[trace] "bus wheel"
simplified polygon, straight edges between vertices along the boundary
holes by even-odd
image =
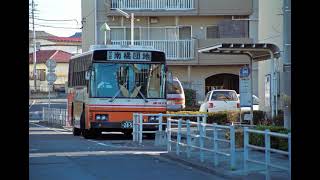
[[[86,139],[90,139],[94,137],[92,136],[93,134],[90,130],[84,129],[82,131],[82,136]]]
[[[73,127],[73,135],[76,136],[80,136],[81,134],[81,130],[77,128]]]

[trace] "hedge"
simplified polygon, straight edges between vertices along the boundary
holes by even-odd
[[[207,114],[207,123],[215,123],[223,125],[230,124],[233,122],[240,122],[239,111],[227,111],[213,112],[209,112],[189,111],[182,111],[172,112],[168,111],[167,114]],[[265,113],[262,111],[253,111],[254,115],[254,117],[253,121],[255,125],[266,124],[270,124],[265,121]],[[184,120],[189,119],[192,121],[196,121],[196,118],[194,117],[187,118],[183,117]],[[244,116],[242,112],[242,117]]]
[[[270,138],[271,148],[277,149],[285,151],[288,151],[288,140],[287,138],[283,138],[272,136]],[[265,146],[264,139],[264,135],[255,133],[249,133],[249,144],[258,146],[263,147]],[[257,126],[253,129],[264,131],[265,129],[269,129],[271,132],[275,132],[285,134],[287,134],[291,131],[283,127],[277,126],[269,126],[259,125],[261,126]],[[243,139],[244,137],[242,128],[236,128],[235,132],[236,142],[236,147],[241,148],[243,147]],[[228,131],[226,134],[226,138],[229,139],[230,135]]]

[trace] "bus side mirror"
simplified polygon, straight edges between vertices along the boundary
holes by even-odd
[[[88,80],[90,79],[90,72],[92,71],[89,70],[85,72],[85,79]]]

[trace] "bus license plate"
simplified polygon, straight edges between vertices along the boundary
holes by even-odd
[[[126,121],[121,123],[121,127],[125,129],[132,128],[132,121]]]

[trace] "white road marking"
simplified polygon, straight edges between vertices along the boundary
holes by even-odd
[[[35,157],[39,157],[58,156],[81,156],[98,155],[117,155],[136,154],[140,154],[151,155],[155,155],[159,156],[162,153],[169,153],[166,151],[82,151],[78,152],[61,152],[43,153],[30,153],[29,156],[31,158]]]

